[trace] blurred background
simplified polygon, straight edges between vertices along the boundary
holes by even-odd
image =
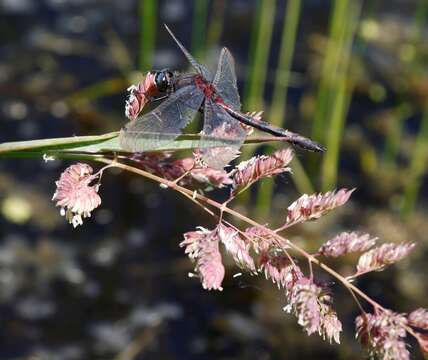
[[[0,141],[97,134],[118,130],[125,123],[124,108],[127,86],[141,80],[141,72],[168,67],[183,70],[189,65],[162,25],[166,22],[197,59],[215,69],[220,47],[228,46],[235,58],[243,109],[250,111],[264,110],[266,120],[322,142],[329,150],[322,156],[298,151],[292,166],[295,174],[265,180],[236,202],[236,209],[272,227],[284,222],[287,206],[302,193],[357,187],[350,203],[325,218],[293,229],[287,236],[308,250],[315,251],[323,242],[342,230],[366,231],[386,242],[415,241],[418,248],[409,258],[383,272],[365,276],[356,283],[378,302],[400,313],[427,306],[427,224],[428,76],[428,0],[288,0],[145,1],[127,0],[0,0]],[[200,225],[213,228],[213,220],[187,200],[144,179],[110,170],[104,175],[101,189],[102,205],[82,227],[73,230],[50,201],[55,189],[54,182],[69,162],[24,159],[2,160],[0,170],[0,359],[355,359],[363,358],[363,352],[354,337],[354,319],[359,310],[348,293],[334,283],[335,305],[344,326],[341,346],[330,345],[315,335],[307,337],[292,316],[283,313],[284,297],[270,282],[245,275],[234,279],[237,269],[229,263],[223,292],[205,292],[197,279],[186,277],[192,266],[178,246],[183,233]],[[350,274],[357,258],[330,262],[341,273]],[[244,148],[243,157],[274,151],[273,145]],[[414,360],[421,357],[416,345],[410,341]],[[224,191],[215,191],[210,196],[224,200]],[[330,281],[322,272],[318,278]]]

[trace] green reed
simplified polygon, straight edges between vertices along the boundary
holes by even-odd
[[[155,44],[157,21],[157,2],[154,0],[139,0],[139,6],[140,33],[139,48],[139,69],[142,71],[149,71],[152,67]]]
[[[207,17],[208,15],[208,0],[195,0],[194,3],[193,19],[192,24],[192,33],[191,52],[198,61],[205,62],[206,40]]]
[[[212,13],[207,32],[207,48],[210,49],[219,43],[223,28],[224,20],[225,4],[225,0],[222,0],[213,2]]]
[[[248,79],[244,93],[244,102],[248,110],[253,111],[260,111],[263,107],[263,97],[268,67],[268,62],[270,51],[271,39],[274,22],[273,19],[274,19],[276,0],[266,0],[264,1],[259,1],[257,14],[254,27],[251,44],[250,57],[251,61],[249,69]]]
[[[329,36],[325,56],[323,62],[316,103],[316,109],[312,131],[312,138],[317,141],[324,142],[329,119],[332,110],[331,106],[333,98],[336,92],[338,83],[338,69],[340,64],[346,29],[349,19],[349,0],[335,0],[332,9],[332,17],[330,25]]]
[[[406,182],[404,190],[404,197],[401,209],[402,216],[407,217],[410,215],[414,208],[423,179],[423,176],[427,168],[428,152],[428,101],[422,118],[420,128],[416,138],[414,148],[412,152],[410,166],[406,173],[407,182]]]
[[[410,164],[406,174],[406,182],[404,186],[404,193],[401,208],[401,215],[405,218],[409,218],[415,207],[423,180],[423,177],[426,172],[426,164],[428,159],[427,155],[428,151],[428,102],[426,102],[422,117],[420,126],[410,158]],[[427,23],[428,15],[428,0],[419,0],[417,4],[415,15],[415,24],[413,29],[412,40],[413,45],[417,48],[419,44],[423,44],[424,39],[422,34]],[[420,71],[424,72],[425,67],[423,61],[419,61],[417,56],[411,64],[412,69],[416,74]]]
[[[385,141],[385,146],[383,156],[383,161],[385,169],[393,171],[397,170],[397,157],[399,153],[401,139],[402,141],[404,123],[406,119],[410,116],[413,110],[409,103],[405,102],[397,106],[392,112],[391,117],[387,131]]]
[[[244,91],[244,108],[248,111],[259,111],[263,109],[263,98],[268,68],[268,61],[270,52],[271,38],[273,29],[276,0],[267,0],[265,1],[259,0],[257,4],[250,41],[250,53],[249,57],[250,61]],[[250,158],[254,152],[254,148],[250,148],[242,150],[242,158]],[[249,199],[249,191],[241,195],[241,202],[247,202]]]
[[[312,138],[326,145],[327,151],[322,158],[321,186],[324,191],[336,187],[341,140],[352,92],[353,82],[349,73],[349,65],[351,57],[352,45],[358,22],[362,3],[358,1],[336,0],[333,4],[330,31],[321,73],[312,132]],[[312,164],[312,171],[316,165],[314,157]]]
[[[274,86],[272,102],[269,111],[269,116],[270,122],[276,126],[283,127],[285,123],[285,118],[287,102],[287,91],[289,83],[292,62],[295,46],[301,8],[301,0],[289,0],[285,9],[284,20],[281,38],[281,45],[279,54]],[[260,183],[257,192],[257,206],[256,210],[258,218],[264,219],[268,217],[271,206],[274,184],[272,179],[266,179]],[[306,175],[302,166],[295,165],[299,162],[296,157],[293,164],[300,169],[295,174],[293,180],[297,183],[306,191],[311,191],[312,187],[309,179]]]

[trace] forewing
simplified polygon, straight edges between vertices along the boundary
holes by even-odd
[[[182,44],[175,36],[173,33],[165,23],[164,25],[165,27],[174,40],[177,44],[188,60],[198,73],[203,76],[206,80],[211,81],[212,81],[212,75],[210,71],[204,66],[198,63]]]
[[[241,105],[240,98],[237,86],[237,80],[235,70],[234,61],[233,57],[227,48],[223,48],[221,52],[217,70],[213,83],[218,93],[222,98],[224,102],[234,110],[241,110]]]
[[[224,109],[217,104],[208,99],[205,101],[204,118],[204,124],[202,138],[209,142],[209,138],[224,139],[225,145],[221,147],[207,148],[201,148],[201,156],[205,163],[210,167],[217,169],[222,169],[240,154],[239,150],[248,132],[241,126],[240,122],[231,117]]]
[[[120,131],[119,138],[120,144],[123,149],[134,152],[139,152],[158,149],[166,146],[181,134],[181,130],[192,120],[199,109],[202,103],[204,96],[203,92],[194,86],[187,86],[181,88],[172,94],[154,110],[130,122]]]

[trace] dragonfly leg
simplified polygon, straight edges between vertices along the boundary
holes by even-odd
[[[163,100],[169,97],[169,95],[163,95],[165,96],[155,97],[148,97],[150,103],[151,102],[155,102]]]

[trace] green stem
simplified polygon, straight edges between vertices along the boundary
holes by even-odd
[[[292,178],[299,193],[304,194],[311,194],[315,192],[315,189],[302,164],[298,157],[294,157],[292,161],[292,165],[291,166],[293,170],[293,174]]]
[[[270,113],[271,123],[277,126],[284,126],[284,115],[286,114],[287,98],[287,91],[290,77],[291,67],[295,46],[301,6],[301,0],[289,0],[287,4],[284,23],[283,27],[281,45],[276,74],[276,79],[274,87],[272,102]]]
[[[114,138],[118,135],[118,132],[107,133],[107,134],[92,136],[80,136],[59,138],[55,138],[23,141],[0,143],[0,155],[9,152],[13,152],[26,150],[43,152],[44,151],[71,148],[99,143]]]
[[[274,16],[276,4],[276,0],[260,0],[258,4],[258,8],[255,25],[253,31],[252,38],[252,42],[250,54],[251,64],[249,70],[249,74],[244,93],[244,101],[246,109],[253,111],[259,111],[262,107],[263,97],[268,67],[268,59],[270,51],[271,39],[274,22]],[[255,148],[247,148],[242,153],[243,158],[248,158],[253,155]],[[242,203],[248,202],[249,199],[247,191],[239,198]]]
[[[343,43],[345,36],[346,26],[349,21],[349,15],[348,11],[349,7],[349,0],[335,0],[332,12],[332,19],[325,57],[323,63],[317,99],[315,116],[313,124],[312,135],[313,140],[323,143],[324,141],[325,130],[327,126],[326,122],[329,118],[332,99],[332,90],[335,90],[337,79],[337,72],[341,58],[340,56],[343,48]]]
[[[269,113],[272,125],[282,127],[285,121],[284,116],[286,112],[287,92],[291,69],[292,60],[295,46],[297,30],[300,16],[301,0],[288,0],[284,16],[285,18],[283,26],[281,45],[276,74],[272,102]],[[266,219],[269,215],[272,200],[274,184],[273,179],[265,179],[259,183],[257,191],[257,196],[256,217],[262,219]],[[302,180],[302,176],[305,177],[303,167],[299,168],[302,170],[300,178],[293,178],[294,181]]]
[[[259,111],[262,107],[262,103],[268,66],[268,59],[270,51],[271,39],[274,22],[274,17],[276,1],[274,0],[263,0],[260,5],[260,13],[258,21],[257,36],[255,40],[255,50],[252,63],[250,67],[250,72],[248,82],[248,93],[245,99],[245,103],[248,110],[255,111]]]
[[[427,103],[421,122],[421,126],[418,134],[416,140],[413,152],[411,156],[411,161],[409,169],[406,173],[408,181],[405,186],[404,193],[404,199],[401,210],[402,216],[406,218],[410,215],[414,208],[418,195],[422,180],[423,175],[426,169],[427,156],[428,152],[428,103]]]
[[[327,147],[328,150],[324,156],[322,164],[322,190],[326,191],[336,186],[337,178],[337,172],[339,157],[340,141],[344,126],[346,114],[347,112],[345,108],[347,103],[346,98],[348,97],[346,88],[347,84],[344,77],[336,93],[335,105],[333,108],[332,118],[328,128]]]
[[[214,46],[218,44],[221,36],[224,22],[225,0],[216,0],[213,4],[212,16],[210,22],[207,33],[207,48],[210,49]]]
[[[356,31],[361,8],[361,2],[356,1],[349,4],[345,12],[349,15],[340,32],[340,52],[336,52],[339,58],[336,63],[336,69],[337,73],[333,85],[329,90],[330,105],[328,111],[330,115],[331,119],[324,119],[323,123],[327,125],[324,133],[329,135],[324,139],[328,150],[323,158],[322,167],[322,190],[326,191],[337,186],[337,176],[339,164],[340,147],[342,136],[351,99],[353,87],[353,80],[349,73],[351,55],[353,41]]]
[[[411,106],[407,103],[403,103],[396,108],[391,115],[385,141],[385,147],[383,157],[384,165],[386,169],[392,170],[396,169],[396,159],[399,152],[399,149],[402,137],[404,123],[405,119],[409,117],[412,110]]]
[[[415,21],[414,34],[414,39],[415,41],[419,40],[422,34],[427,21],[428,13],[428,0],[419,0],[418,3],[416,11]]]
[[[146,71],[152,68],[153,55],[154,51],[155,43],[157,11],[157,2],[154,0],[139,0],[139,8],[140,30],[140,37],[139,60],[139,67],[141,71]]]
[[[193,56],[199,61],[203,61],[204,57],[206,40],[206,29],[208,10],[208,0],[195,0],[194,3],[193,24],[192,29],[192,44],[191,48]]]

